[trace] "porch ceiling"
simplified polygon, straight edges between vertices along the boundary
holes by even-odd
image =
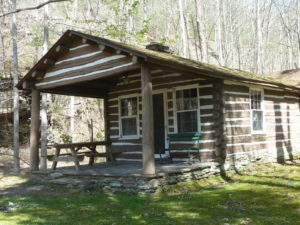
[[[20,89],[27,90],[36,89],[42,92],[67,95],[103,98],[109,90],[117,84],[123,76],[140,71],[140,64],[137,57],[109,46],[103,45],[73,34],[69,32],[63,35],[60,39],[49,51],[27,74],[19,83],[17,86]]]
[[[121,81],[124,76],[129,76],[129,75],[138,73],[141,70],[137,69],[130,70],[130,71],[114,74],[110,76],[93,80],[85,81],[85,80],[74,83],[73,84],[65,85],[43,89],[43,88],[39,89],[41,92],[55,94],[75,96],[94,98],[104,98],[106,97],[108,92],[117,86],[117,84]]]

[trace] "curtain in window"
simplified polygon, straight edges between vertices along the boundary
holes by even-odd
[[[122,136],[138,135],[137,134],[137,114],[138,116],[137,109],[137,97],[130,97],[132,98],[121,99],[121,130]]]
[[[195,87],[194,89],[180,90],[176,92],[176,98],[177,116],[177,120],[178,132],[194,132],[198,131],[197,126],[198,128],[198,121],[197,117],[198,109],[197,111],[198,106],[197,101],[198,101],[197,96],[197,90]]]
[[[250,93],[251,101],[252,119],[252,127],[253,131],[262,131],[263,129],[263,119],[262,100],[262,95],[261,91],[253,90],[251,90]]]

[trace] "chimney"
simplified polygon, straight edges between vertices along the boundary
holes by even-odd
[[[147,49],[160,52],[168,53],[172,53],[172,52],[168,46],[163,43],[154,42],[150,42],[150,44],[146,45],[146,49]]]

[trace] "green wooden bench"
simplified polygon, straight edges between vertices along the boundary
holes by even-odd
[[[179,133],[169,134],[168,137],[168,144],[169,148],[163,150],[170,152],[169,153],[169,159],[172,160],[172,156],[171,155],[172,151],[177,151],[175,152],[186,150],[188,151],[189,162],[193,157],[191,153],[195,153],[195,149],[200,161],[200,142],[202,135],[202,133],[200,132],[187,132],[185,133]],[[176,145],[176,142],[180,142],[182,141],[191,142],[191,144],[186,144],[191,146],[188,147],[180,148],[177,148],[173,145]],[[161,154],[163,153],[161,151],[160,156],[162,160]]]

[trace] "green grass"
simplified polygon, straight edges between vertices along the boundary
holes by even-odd
[[[225,183],[221,178],[216,177],[196,182],[192,182],[175,186],[156,196],[149,196],[132,193],[94,192],[84,193],[74,190],[58,189],[41,192],[0,196],[0,207],[12,202],[19,206],[15,211],[0,212],[0,224],[70,224],[74,225],[81,224],[186,224],[262,224],[281,225],[288,224],[295,225],[300,224],[300,166],[299,161],[296,165],[280,165],[276,164],[260,165],[239,174],[228,174],[233,182]],[[19,185],[25,184],[19,181]]]

